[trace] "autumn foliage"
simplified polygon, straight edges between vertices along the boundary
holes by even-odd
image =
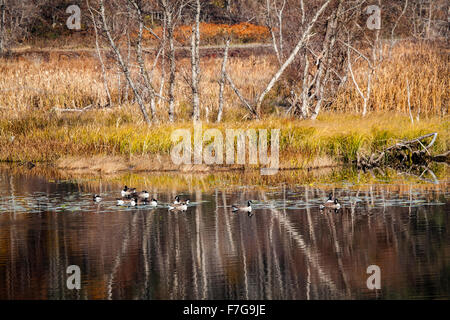
[[[200,34],[202,43],[207,44],[222,44],[225,37],[230,37],[235,42],[241,43],[260,42],[265,42],[269,37],[269,30],[264,26],[260,26],[249,23],[244,22],[232,25],[225,24],[205,23],[200,23]],[[176,28],[174,34],[175,39],[182,44],[188,44],[192,30],[192,25],[182,25],[177,27]],[[153,29],[158,36],[162,36],[162,28],[160,27]],[[154,38],[148,31],[144,36],[145,39],[152,41]]]

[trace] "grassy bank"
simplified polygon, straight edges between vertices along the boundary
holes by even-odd
[[[25,117],[5,119],[0,119],[0,161],[47,161],[54,162],[68,169],[87,168],[91,167],[101,171],[119,171],[133,168],[139,171],[158,170],[174,170],[179,169],[170,162],[170,151],[173,145],[170,138],[172,131],[179,128],[193,129],[191,122],[179,122],[175,124],[162,124],[149,127],[136,123],[131,115],[132,110],[123,109],[119,112],[105,111],[93,111],[88,113],[63,115],[51,114],[35,114]],[[306,121],[287,119],[268,119],[260,121],[226,122],[219,124],[203,123],[203,130],[210,128],[217,128],[225,135],[225,129],[247,129],[252,128],[281,129],[280,142],[280,168],[302,168],[330,166],[350,162],[356,158],[357,153],[374,151],[392,144],[401,139],[410,139],[431,132],[439,132],[433,151],[439,153],[450,149],[450,137],[449,122],[439,117],[431,117],[412,124],[407,116],[390,113],[382,114],[373,114],[366,118],[342,114],[328,114],[324,113],[315,121]]]

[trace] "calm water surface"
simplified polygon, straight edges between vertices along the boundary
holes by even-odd
[[[119,195],[121,182],[101,182],[101,188],[68,181],[51,180],[38,176],[13,173],[9,170],[0,170],[0,299],[387,299],[450,299],[450,193],[446,182],[436,186],[400,185],[373,185],[334,187],[317,189],[298,185],[287,186],[281,185],[263,190],[250,187],[215,189],[207,192],[181,186],[178,191],[166,191],[154,186],[145,187],[163,204],[154,210],[144,206],[135,208],[117,207],[115,200]],[[66,286],[67,275],[66,270],[69,265],[78,265],[81,270],[81,290],[69,290]],[[365,271],[369,265],[378,265],[381,270],[381,290],[367,290],[366,281],[369,276]],[[332,190],[344,205],[338,212],[321,212],[318,207]],[[192,204],[185,213],[169,213],[167,207],[177,193],[184,199],[190,198]],[[254,200],[254,215],[249,217],[246,213],[231,213],[231,204],[244,203],[249,199]],[[92,202],[92,194],[101,192],[104,200],[98,204]]]

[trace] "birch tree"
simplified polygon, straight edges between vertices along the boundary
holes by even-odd
[[[86,0],[86,4],[90,15],[94,30],[95,36],[95,43],[96,51],[99,61],[101,68],[103,82],[108,101],[107,104],[112,107],[112,100],[109,88],[107,77],[105,64],[102,55],[100,48],[99,41],[99,36],[98,32],[97,21],[95,18],[94,13],[91,7],[90,8],[89,0]]]
[[[376,17],[381,13],[377,13],[376,10],[381,11],[381,0],[378,0],[378,6],[367,6],[365,11],[361,11],[372,15],[368,18],[380,19],[375,25],[374,28],[369,28],[370,22],[368,19],[367,26],[362,27],[356,23],[355,24],[356,29],[358,29],[362,32],[365,45],[370,54],[365,54],[362,49],[359,49],[352,45],[350,31],[347,31],[347,42],[341,41],[347,50],[347,55],[348,71],[356,90],[363,101],[361,113],[363,117],[367,115],[368,109],[368,104],[371,97],[372,87],[373,83],[372,82],[376,72],[383,58],[382,45],[380,39],[380,31],[381,25],[376,26],[381,22],[381,17]],[[359,61],[362,60],[368,65],[365,72],[365,90],[358,82],[352,65],[354,61]],[[361,0],[361,4],[365,3]],[[356,55],[355,59],[352,58]]]
[[[337,36],[338,20],[340,16],[343,12],[343,1],[341,0],[338,4],[337,10],[333,12],[329,21],[327,25],[325,37],[323,44],[323,48],[320,57],[317,62],[318,66],[315,81],[315,92],[317,99],[311,119],[315,120],[319,113],[323,103],[324,97],[325,84],[330,76],[332,65],[332,61],[333,49],[335,45]],[[307,114],[304,115],[308,116]]]
[[[169,121],[173,122],[175,118],[175,97],[174,93],[175,91],[176,69],[175,44],[175,39],[174,34],[175,28],[182,16],[182,12],[190,0],[159,0],[159,6],[163,9],[164,21],[164,25],[166,26],[168,46],[168,50],[166,58],[168,61],[169,67],[168,90],[167,96],[168,104],[168,113]]]
[[[192,91],[192,96],[193,110],[192,117],[194,121],[199,121],[200,117],[200,111],[199,88],[200,66],[200,57],[199,53],[200,41],[200,19],[201,7],[200,0],[196,0],[195,5],[195,22],[192,29],[191,40],[191,57],[192,77],[192,81],[191,85]]]
[[[219,102],[218,113],[216,122],[221,122],[223,113],[223,104],[224,106],[223,96],[226,80],[226,67],[228,58],[228,54],[230,42],[230,38],[227,38],[226,41],[223,57],[223,60],[221,68],[221,74],[219,82]]]
[[[137,103],[143,116],[144,120],[148,125],[152,122],[149,117],[140,92],[139,92],[135,82],[132,78],[130,70],[128,66],[125,62],[123,57],[111,33],[110,27],[110,23],[107,18],[105,9],[104,0],[99,0],[100,9],[99,7],[99,13],[102,25],[102,28],[105,33],[108,40],[109,44],[113,51],[117,62],[126,79],[128,84],[131,88],[134,94]]]
[[[306,27],[303,32],[299,31],[301,35],[297,43],[290,53],[288,57],[281,65],[277,72],[273,75],[271,79],[263,91],[259,95],[256,101],[256,111],[259,115],[261,107],[263,101],[266,96],[283,74],[287,67],[292,63],[299,52],[305,45],[310,37],[312,37],[312,31],[319,18],[328,6],[332,0],[326,0],[322,5],[316,12]]]
[[[155,89],[153,74],[158,65],[162,63],[162,55],[165,43],[155,32],[150,25],[145,25],[144,14],[148,4],[145,0],[118,0],[107,3],[103,1],[93,0],[94,6],[86,0],[94,29],[97,53],[101,66],[105,89],[108,98],[111,102],[111,96],[106,78],[106,68],[100,48],[100,40],[112,50],[114,59],[119,69],[118,77],[119,105],[121,101],[122,87],[120,83],[121,75],[125,76],[125,100],[127,102],[128,88],[131,88],[135,101],[138,105],[144,120],[148,125],[153,121],[157,121],[156,98],[166,101],[167,99]],[[152,63],[148,63],[149,59],[143,48],[143,38],[144,30],[154,37],[153,43],[155,46]],[[147,110],[149,106],[150,117]]]
[[[138,30],[138,35],[136,43],[136,52],[137,60],[139,67],[140,73],[145,82],[145,88],[149,91],[150,95],[150,107],[152,119],[156,120],[156,109],[155,98],[157,94],[152,84],[152,79],[153,69],[155,68],[162,50],[162,47],[160,47],[155,57],[153,64],[152,72],[149,74],[144,61],[142,46],[142,42],[144,26],[144,21],[142,11],[142,5],[141,1],[133,0],[128,0],[132,5],[136,11],[139,25]],[[147,26],[147,30],[151,31],[154,34],[151,30]]]
[[[283,51],[284,47],[283,32],[283,16],[284,10],[286,6],[287,0],[282,0],[278,3],[280,1],[274,0],[266,0],[266,25],[268,28],[271,35],[272,45],[277,59],[279,64],[281,65],[283,61],[282,60],[284,56]],[[275,19],[271,16],[275,15]],[[303,3],[303,1],[300,2]]]

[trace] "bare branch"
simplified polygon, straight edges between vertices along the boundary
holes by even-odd
[[[109,29],[105,13],[104,1],[100,0],[100,16],[103,24],[103,28],[106,34],[109,41],[111,47],[116,55],[117,61],[124,74],[126,78],[128,83],[132,89],[135,96],[137,102],[140,108],[143,115],[144,119],[147,124],[150,124],[151,122],[147,114],[147,112],[141,96],[140,95],[136,87],[134,82],[131,77],[129,70],[125,63],[119,50],[117,47]]]
[[[245,99],[241,94],[234,84],[232,80],[229,76],[228,73],[225,73],[226,78],[229,83],[231,87],[234,91],[238,97],[244,105],[250,112],[251,114],[257,118],[259,118],[259,116],[256,112]]]
[[[292,62],[299,51],[304,45],[311,34],[311,32],[319,17],[327,7],[332,0],[327,0],[316,13],[306,29],[303,33],[302,36],[293,50],[290,55],[280,68],[274,75],[266,87],[259,96],[257,100],[256,107],[257,112],[259,113],[261,105],[264,99],[267,94],[272,88],[281,76],[285,70]]]

